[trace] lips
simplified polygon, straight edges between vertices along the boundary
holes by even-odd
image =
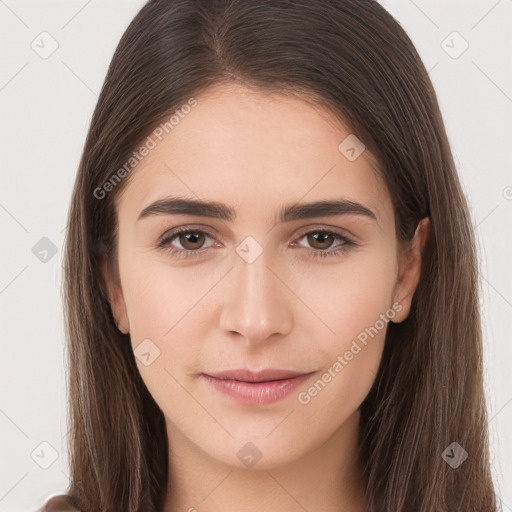
[[[208,376],[223,380],[234,380],[244,382],[264,382],[275,381],[294,378],[309,373],[307,372],[299,372],[290,370],[276,369],[266,369],[255,372],[248,369],[233,369],[219,372],[206,374]]]
[[[246,369],[233,369],[209,374],[201,373],[201,378],[213,389],[232,400],[244,405],[257,406],[269,405],[283,399],[291,394],[298,387],[306,383],[313,372],[306,373],[288,370],[276,369],[267,369],[256,372]]]

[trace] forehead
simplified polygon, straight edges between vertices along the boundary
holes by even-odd
[[[386,186],[376,169],[376,162],[366,149],[355,159],[348,159],[343,141],[347,141],[359,151],[363,148],[348,128],[326,109],[290,95],[263,93],[237,85],[218,85],[196,97],[197,104],[179,117],[179,121],[155,140],[156,144],[133,170],[118,203],[119,210],[137,205],[139,213],[143,206],[166,195],[202,198],[230,203],[243,214],[244,205],[251,207],[250,215],[254,216],[254,209],[267,212],[269,217],[278,206],[291,201],[311,201],[343,197],[363,203],[375,210],[383,218],[392,215],[392,207]]]

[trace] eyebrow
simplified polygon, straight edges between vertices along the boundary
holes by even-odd
[[[236,217],[236,210],[230,206],[219,202],[211,201],[205,201],[175,197],[168,197],[156,201],[142,210],[137,220],[141,220],[150,216],[162,214],[169,215],[185,215],[215,218],[232,222]],[[376,214],[372,210],[360,203],[345,199],[332,199],[306,203],[293,203],[284,206],[279,213],[278,222],[288,222],[303,219],[327,216],[348,215],[348,214],[364,216],[373,220],[377,220]]]

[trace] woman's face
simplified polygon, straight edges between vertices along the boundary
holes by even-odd
[[[118,201],[118,258],[120,286],[107,276],[113,311],[121,330],[128,331],[142,378],[166,417],[169,429],[215,459],[236,466],[248,465],[251,456],[261,469],[280,466],[311,453],[358,414],[358,409],[371,387],[377,372],[389,321],[399,322],[406,318],[418,276],[419,262],[402,263],[395,233],[393,207],[385,184],[372,168],[369,152],[327,112],[300,100],[281,95],[267,96],[232,84],[209,89],[177,124],[153,139],[156,144],[132,172]],[[237,368],[257,372],[268,369],[290,371],[307,375],[274,383],[248,383],[249,376],[241,374],[223,381],[206,376]],[[259,381],[287,376],[282,375],[259,375]],[[198,204],[171,203],[179,199]]]

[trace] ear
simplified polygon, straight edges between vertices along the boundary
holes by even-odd
[[[392,321],[395,323],[399,323],[405,320],[409,315],[413,296],[419,281],[420,276],[422,256],[428,235],[430,223],[430,219],[425,216],[418,224],[409,249],[406,254],[401,254],[397,280],[395,286],[393,299],[393,303],[398,303],[403,307],[395,316]]]
[[[101,266],[103,282],[106,295],[107,296],[115,323],[119,331],[125,334],[129,334],[129,324],[124,297],[121,286],[117,268],[113,269],[109,258],[105,258],[103,261]]]

